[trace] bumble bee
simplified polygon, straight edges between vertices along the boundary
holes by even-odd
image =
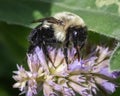
[[[68,52],[67,52],[70,45],[76,49],[77,58],[79,59],[80,57],[80,51],[81,49],[84,45],[86,40],[87,34],[87,28],[82,18],[75,14],[68,12],[61,12],[56,14],[52,17],[43,18],[38,20],[33,21],[34,23],[36,22],[40,22],[40,25],[33,29],[29,36],[30,48],[29,46],[28,53],[29,53],[33,51],[36,46],[39,46],[43,51],[46,57],[47,58],[52,62],[49,56],[49,53],[47,49],[47,46],[58,47],[58,45],[61,45],[63,49],[63,53],[65,58],[66,63],[68,64]]]

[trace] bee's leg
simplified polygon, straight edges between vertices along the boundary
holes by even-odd
[[[43,28],[40,27],[40,25],[34,29],[33,30],[29,36],[29,38],[28,38],[30,42],[30,47],[28,49],[28,53],[33,53],[36,46],[37,46],[42,49],[43,52],[45,56],[45,57],[47,64],[49,60],[53,65],[53,63],[49,55],[49,54],[45,41],[43,37],[43,30],[44,32]]]
[[[77,55],[79,61],[80,59],[80,51],[83,47],[85,43],[87,34],[87,28],[85,26],[84,28],[79,28],[74,30],[76,31],[73,31],[72,35],[74,47],[76,48],[76,53]]]
[[[67,47],[64,47],[64,55],[66,63],[68,64],[68,52],[66,51],[68,51]]]
[[[75,56],[76,54],[79,61],[80,59],[80,51],[79,38],[79,32],[75,31],[74,31],[72,35],[74,47],[76,49],[76,53]]]
[[[52,64],[54,68],[55,67],[53,62],[50,57],[49,52],[47,48],[47,46],[44,41],[43,41],[42,45],[41,43],[39,47],[41,47],[45,56],[45,58],[48,65],[49,60]]]
[[[74,41],[74,48],[76,49],[76,53],[75,56],[76,54],[79,61],[80,59],[80,46],[76,44],[77,40],[75,41],[74,39],[73,43]]]
[[[79,46],[76,46],[76,52],[77,50],[76,54],[79,62],[80,58],[80,50]]]
[[[64,44],[64,54],[65,60],[67,64],[69,63],[68,60],[68,49],[69,45],[68,47],[69,43],[69,31],[66,35],[66,38]]]

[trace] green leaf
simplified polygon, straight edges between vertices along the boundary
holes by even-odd
[[[22,0],[18,1],[14,0],[1,0],[0,3],[0,20],[6,21],[6,22],[14,24],[18,24],[31,27],[31,21],[39,18],[49,16],[61,11],[69,11],[77,14],[81,16],[85,21],[89,29],[95,32],[97,32],[116,39],[119,40],[120,40],[120,15],[119,17],[120,11],[120,1],[116,0],[111,0],[113,1],[107,0],[89,0],[89,3],[88,0],[80,0],[76,1],[70,0],[32,0]]]
[[[20,1],[14,0],[0,0],[0,20],[3,21],[4,21],[11,24],[17,24],[27,26],[35,19],[42,18],[40,17],[50,16],[51,3],[47,3],[42,1],[32,0],[18,0]]]
[[[120,87],[118,88],[116,88],[116,91],[110,96],[120,96]]]
[[[113,49],[116,45],[115,46],[116,40],[114,38],[110,38],[107,36],[97,33],[98,32],[89,31],[88,34],[87,42],[92,46],[96,45],[94,46],[99,45],[99,46],[110,47],[108,48]]]
[[[113,54],[111,58],[111,63],[110,61],[111,66],[110,66],[112,71],[116,70],[120,70],[120,44],[119,42],[116,48],[115,47]]]
[[[82,17],[85,21],[88,27],[88,29],[98,33],[103,34],[110,37],[114,38],[118,40],[120,40],[120,32],[119,34],[120,28],[120,16],[115,13],[116,12],[112,13],[111,14],[111,10],[110,12],[108,7],[108,10],[99,9],[96,5],[95,0],[90,0],[88,4],[88,0],[80,0],[74,3],[72,0],[66,3],[63,1],[64,2],[59,2],[53,3],[53,6],[51,10],[52,10],[52,14],[55,14],[56,12],[63,11],[69,11],[77,14]],[[47,1],[49,0],[45,0]],[[72,7],[71,5],[72,3]]]
[[[6,90],[0,88],[0,96],[10,96]]]
[[[0,81],[1,79],[0,86],[0,96],[18,96],[19,92],[18,93],[18,89],[13,89],[12,86],[14,83],[13,79],[12,78],[13,73],[12,72],[13,70],[17,70],[16,68],[16,64],[27,66],[26,62],[25,64],[26,58],[26,53],[28,46],[28,42],[27,40],[28,34],[31,30],[32,29],[28,28],[25,27],[12,24],[8,24],[4,22],[0,22]],[[6,90],[5,92],[3,91]],[[1,90],[2,88],[2,92]]]
[[[23,60],[24,62],[28,46],[28,43],[27,38],[28,34],[30,31],[30,29],[28,28],[16,25],[10,25],[3,22],[0,22],[0,51],[1,49],[0,54],[0,76],[3,76],[4,75],[5,77],[5,73],[8,77],[10,75],[13,69],[16,65],[16,63],[22,63]]]

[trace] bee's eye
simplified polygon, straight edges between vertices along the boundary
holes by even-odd
[[[77,31],[73,31],[73,35],[76,37],[78,34],[78,32]]]
[[[80,34],[78,30],[73,30],[72,33],[72,37],[73,41],[75,41],[79,39],[79,36]]]
[[[69,28],[68,30],[71,35],[72,41],[74,42],[75,46],[78,45],[86,39],[87,33],[87,28],[85,27],[71,27],[73,28]]]

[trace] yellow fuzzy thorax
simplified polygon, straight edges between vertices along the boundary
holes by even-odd
[[[69,27],[79,26],[84,27],[85,25],[85,24],[82,18],[75,14],[68,12],[60,12],[62,13],[58,13],[54,15],[54,19],[55,18],[63,22],[63,25],[55,24],[53,24],[53,28],[55,33],[54,34],[57,40],[62,41],[62,43],[65,39],[67,30]]]

